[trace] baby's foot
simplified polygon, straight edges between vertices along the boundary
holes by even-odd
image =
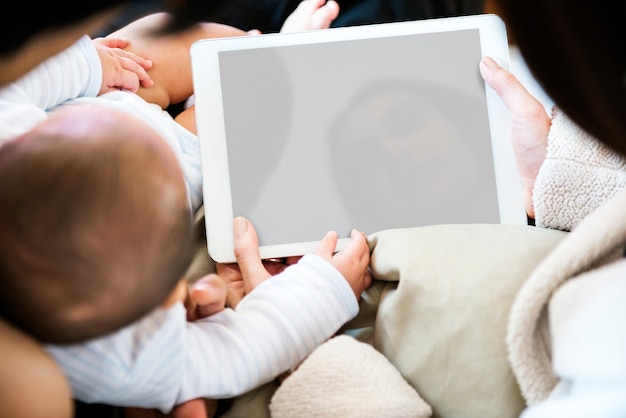
[[[339,12],[339,6],[337,2],[333,0],[303,0],[291,14],[287,17],[281,29],[280,33],[324,29],[329,28],[331,23],[335,20]]]

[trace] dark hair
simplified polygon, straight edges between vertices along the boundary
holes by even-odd
[[[112,10],[117,6],[129,3],[128,1],[112,0],[91,0],[87,1],[47,1],[39,3],[33,9],[33,4],[28,2],[12,2],[12,11],[3,13],[4,21],[2,25],[4,31],[0,37],[0,55],[14,52],[32,37],[40,32],[64,27],[106,10]]]
[[[113,331],[141,317],[163,302],[183,275],[189,263],[192,251],[191,217],[184,180],[163,169],[164,155],[148,142],[108,137],[104,140],[64,140],[61,136],[44,136],[28,141],[21,137],[3,144],[0,148],[0,220],[0,315],[44,342],[63,343],[78,342]]]
[[[94,36],[103,36],[125,25],[134,20],[150,13],[163,11],[171,12],[175,15],[167,33],[185,29],[201,21],[226,21],[228,17],[253,12],[254,0],[187,0],[183,1],[145,0],[91,0],[87,1],[45,1],[38,4],[34,13],[32,3],[26,2],[13,2],[11,13],[3,13],[5,18],[0,33],[0,56],[15,52],[32,37],[45,31],[59,29],[82,21],[101,12],[117,10],[117,14]],[[15,16],[25,17],[15,21]]]
[[[626,107],[626,26],[622,21],[626,13],[626,3],[606,0],[584,1],[558,0],[498,0],[504,19],[531,71],[554,102],[581,127],[615,150],[626,155],[626,118],[624,114]]]

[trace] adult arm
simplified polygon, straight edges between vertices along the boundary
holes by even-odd
[[[570,230],[601,204],[626,186],[626,163],[625,159],[579,128],[561,111],[555,107],[551,115],[546,114],[542,104],[529,93],[513,74],[503,69],[491,59],[487,57],[481,61],[480,70],[485,81],[497,92],[512,113],[512,142],[523,187],[526,210],[537,226],[563,230]]]

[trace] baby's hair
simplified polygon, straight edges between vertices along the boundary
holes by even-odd
[[[60,343],[78,342],[113,331],[143,316],[163,302],[183,275],[191,257],[191,215],[180,167],[167,168],[168,158],[176,158],[148,141],[109,137],[90,140],[63,137],[57,134],[31,138],[27,134],[0,147],[0,242],[0,315],[45,342]]]

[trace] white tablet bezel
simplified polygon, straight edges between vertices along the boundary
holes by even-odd
[[[192,45],[191,52],[198,136],[202,153],[204,206],[208,249],[210,257],[217,262],[234,262],[232,221],[234,217],[231,196],[226,141],[219,72],[218,54],[223,51],[292,45],[387,37],[411,34],[422,34],[478,28],[482,55],[492,57],[505,69],[509,68],[508,43],[504,23],[498,16],[490,14],[359,26],[295,33],[200,40]],[[489,86],[485,85],[493,152],[501,224],[526,224],[527,220],[523,205],[521,185],[510,140],[510,113],[498,96]],[[261,259],[280,258],[313,252],[319,241],[260,246]],[[337,250],[344,248],[349,238],[340,238]]]

